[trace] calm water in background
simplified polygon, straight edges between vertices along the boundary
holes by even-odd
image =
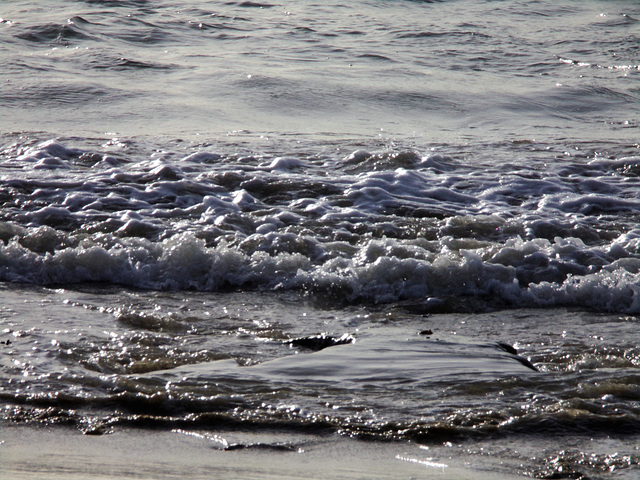
[[[104,433],[131,425],[198,431],[279,429],[444,445],[453,452],[489,452],[526,475],[632,479],[638,474],[640,421],[638,315],[640,311],[639,146],[640,5],[631,1],[459,1],[406,1],[261,3],[257,2],[13,2],[0,6],[1,117],[0,190],[1,369],[0,393],[5,421],[73,425],[88,433]],[[497,342],[516,346],[522,358]]]

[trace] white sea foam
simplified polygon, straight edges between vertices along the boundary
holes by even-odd
[[[110,161],[100,170],[105,154],[73,148],[52,140],[7,154],[6,165],[21,162],[22,169],[4,184],[10,202],[0,229],[1,280],[44,284],[90,282],[115,283],[145,288],[214,290],[223,288],[300,289],[335,296],[343,301],[391,302],[404,299],[469,298],[509,305],[587,305],[597,309],[636,312],[640,238],[633,218],[640,205],[638,178],[627,169],[636,159],[612,162],[561,163],[544,171],[531,165],[471,166],[447,156],[406,152],[356,150],[343,161],[314,163],[296,156],[248,157],[242,160],[200,150],[185,156],[160,149],[144,159]],[[61,167],[54,176],[39,169],[42,159]]]
[[[297,158],[283,157],[278,157],[271,162],[267,168],[272,171],[287,171],[302,167],[304,164],[301,160]]]
[[[439,252],[424,250],[420,246],[391,239],[371,240],[355,250],[334,245],[329,251],[316,241],[291,234],[266,233],[249,236],[237,249],[224,243],[212,248],[190,234],[177,234],[159,243],[129,236],[123,238],[101,235],[84,239],[65,237],[51,228],[42,227],[20,238],[18,234],[0,248],[3,281],[42,283],[108,282],[146,288],[214,290],[228,286],[263,288],[303,288],[334,293],[346,300],[366,299],[379,302],[436,297],[490,296],[521,306],[566,304],[585,305],[604,310],[638,312],[638,289],[640,262],[637,258],[618,259],[591,273],[589,266],[575,262],[588,251],[579,239],[533,240],[513,240],[503,247],[496,246],[455,252],[442,245]],[[146,229],[136,220],[131,220],[115,233],[135,233],[135,229]],[[592,249],[594,258],[607,258],[604,250]],[[351,258],[345,258],[342,252],[349,252]],[[329,260],[320,260],[328,254]]]
[[[48,140],[37,145],[26,149],[23,153],[17,156],[15,160],[21,163],[35,163],[37,168],[37,166],[47,162],[60,166],[65,165],[64,161],[81,155],[83,151],[79,149],[66,147],[54,140]]]

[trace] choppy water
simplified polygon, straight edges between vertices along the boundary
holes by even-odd
[[[1,105],[0,199],[1,365],[0,395],[4,420],[72,424],[93,434],[134,424],[192,430],[224,428],[285,429],[456,445],[471,452],[479,444],[519,465],[525,474],[636,478],[639,460],[640,414],[638,315],[640,311],[640,157],[638,147],[640,7],[633,1],[495,1],[285,3],[247,2],[13,2],[0,8]]]

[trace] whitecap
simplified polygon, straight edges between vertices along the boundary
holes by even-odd
[[[19,156],[15,159],[21,162],[36,162],[45,159],[52,159],[67,160],[81,155],[83,151],[79,149],[66,147],[54,140],[50,140],[41,143],[36,146],[28,148],[23,154]]]
[[[289,171],[295,169],[300,168],[304,166],[304,162],[299,158],[287,157],[277,157],[268,165],[267,169],[271,171]]]

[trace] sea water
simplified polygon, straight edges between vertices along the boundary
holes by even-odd
[[[638,327],[640,308],[640,156],[638,152],[640,6],[633,1],[505,1],[197,2],[89,1],[11,2],[0,6],[1,104],[0,200],[1,362],[0,396],[4,421],[73,425],[90,434],[137,426],[215,433],[217,428],[294,431],[445,446],[460,452],[498,455],[522,474],[636,478],[640,456],[640,355]]]

